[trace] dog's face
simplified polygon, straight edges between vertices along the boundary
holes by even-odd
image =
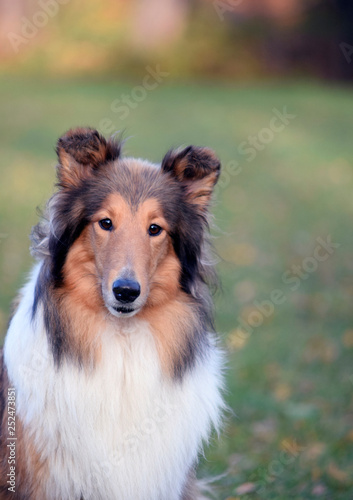
[[[54,230],[50,236],[49,247],[52,258],[52,271],[58,287],[65,286],[75,291],[77,299],[93,306],[103,305],[114,317],[127,317],[137,314],[145,307],[163,304],[181,290],[189,294],[197,272],[205,225],[207,221],[207,209],[213,188],[219,174],[220,164],[210,149],[191,146],[180,151],[170,151],[164,158],[160,167],[140,160],[120,157],[120,145],[111,141],[106,142],[96,131],[89,129],[74,129],[59,139],[57,150],[60,163],[58,167],[59,187],[51,223]]]
[[[146,304],[150,295],[160,284],[161,272],[169,260],[168,272],[179,272],[179,266],[171,242],[169,225],[166,219],[160,202],[155,198],[148,198],[134,207],[120,194],[112,192],[92,219],[90,230],[92,246],[94,250],[96,268],[100,278],[105,305],[112,314],[118,316],[122,315],[127,316],[135,314]]]

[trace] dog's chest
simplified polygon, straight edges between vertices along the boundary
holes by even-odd
[[[50,477],[45,493],[51,498],[94,499],[151,500],[179,498],[185,477],[196,458],[202,435],[207,433],[210,417],[199,413],[205,410],[200,403],[192,377],[182,383],[169,380],[162,374],[152,336],[145,325],[136,331],[125,332],[125,338],[121,339],[107,335],[102,350],[102,360],[93,372],[88,373],[66,364],[60,372],[48,377],[43,390],[46,394],[46,405],[37,415],[36,428],[41,429],[37,436],[42,456],[46,455]]]
[[[182,381],[173,381],[162,373],[154,340],[147,323],[131,322],[130,332],[98,332],[102,343],[102,359],[92,371],[86,371],[66,361],[59,370],[55,368],[41,316],[33,323],[29,322],[33,293],[33,284],[29,284],[22,302],[11,323],[5,345],[5,359],[10,380],[16,391],[17,417],[22,421],[25,433],[31,447],[44,465],[35,475],[38,479],[36,500],[137,500],[179,500],[187,474],[195,462],[203,439],[207,439],[212,425],[218,426],[222,401],[220,393],[222,357],[216,347],[210,349],[209,353],[185,374]]]

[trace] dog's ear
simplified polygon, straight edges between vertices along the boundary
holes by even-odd
[[[188,201],[202,210],[206,209],[210,200],[214,186],[216,183],[220,173],[220,169],[221,165],[219,160],[211,149],[200,147],[190,146],[181,150],[170,150],[163,159],[161,167],[162,171],[169,173],[179,181],[184,187]]]
[[[121,144],[111,139],[107,140],[94,129],[88,128],[77,128],[70,130],[59,139],[57,144],[56,151],[59,159],[58,172],[59,183],[61,187],[69,187],[78,186],[84,179],[88,177],[103,164],[116,159],[120,156],[121,150]]]

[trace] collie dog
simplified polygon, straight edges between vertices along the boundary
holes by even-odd
[[[122,156],[120,140],[106,139],[93,129],[79,128],[68,132],[58,140],[57,190],[49,201],[43,217],[32,233],[32,253],[38,261],[18,298],[9,326],[1,359],[0,411],[1,415],[0,498],[23,500],[194,500],[201,497],[195,473],[199,453],[214,428],[219,429],[222,414],[223,356],[212,325],[212,306],[208,289],[213,272],[207,250],[208,205],[220,171],[220,163],[211,149],[191,146],[168,152],[160,165]]]

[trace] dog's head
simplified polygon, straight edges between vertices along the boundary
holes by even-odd
[[[59,190],[54,196],[50,204],[50,227],[48,249],[51,265],[50,270],[55,288],[66,287],[72,289],[77,295],[77,299],[92,307],[98,304],[106,307],[111,314],[118,317],[135,315],[143,308],[163,303],[180,290],[187,294],[193,294],[195,284],[204,278],[201,257],[210,199],[220,171],[220,164],[211,149],[191,146],[183,149],[169,151],[159,166],[140,160],[122,157],[120,143],[111,139],[107,141],[95,130],[79,128],[70,131],[60,138],[57,145]]]

